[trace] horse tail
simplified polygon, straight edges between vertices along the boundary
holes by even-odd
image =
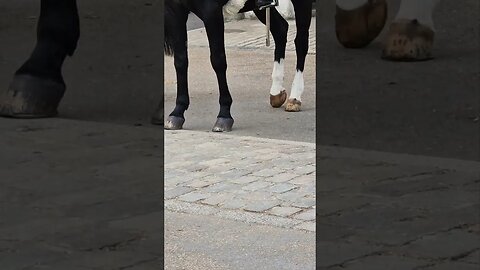
[[[169,6],[165,6],[164,21],[164,51],[165,55],[169,56],[173,56],[174,52],[174,39],[173,32],[171,31],[175,31],[174,23],[171,22],[175,20],[175,15],[173,11]]]
[[[169,56],[173,56],[174,52],[173,47],[173,38],[167,24],[165,24],[164,35],[164,51],[165,55]]]

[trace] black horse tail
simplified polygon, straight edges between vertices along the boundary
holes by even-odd
[[[168,4],[166,3],[164,15],[164,51],[165,55],[169,56],[173,56],[174,52],[173,46],[174,42],[174,39],[172,31],[175,31],[175,27],[173,22],[175,21],[175,15],[173,9],[166,5]]]
[[[165,55],[169,56],[173,56],[174,52],[173,47],[173,39],[169,30],[167,24],[165,24],[164,35],[164,51]]]

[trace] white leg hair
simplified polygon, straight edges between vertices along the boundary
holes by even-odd
[[[271,96],[272,95],[277,95],[283,90],[284,90],[283,86],[284,76],[284,59],[282,58],[281,57],[280,62],[274,61],[274,65],[272,73],[272,83],[270,91]]]
[[[336,5],[342,9],[345,10],[350,10],[355,9],[359,7],[364,5],[364,4],[368,3],[368,0],[336,0]],[[418,0],[420,1],[422,0]]]
[[[399,10],[394,20],[408,19],[409,20],[417,19],[420,23],[430,27],[433,31],[434,27],[433,19],[432,17],[435,6],[438,4],[439,0],[402,0]]]
[[[304,81],[303,72],[297,70],[292,85],[292,87],[290,95],[290,99],[296,99],[300,101],[301,101],[301,96],[304,90]]]

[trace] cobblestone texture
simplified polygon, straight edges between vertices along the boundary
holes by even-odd
[[[234,218],[244,215],[257,218],[245,219],[246,220],[271,225],[310,231],[316,231],[311,224],[314,219],[315,191],[315,145],[310,143],[293,142],[245,137],[182,130],[182,131],[165,131],[165,194],[179,194],[166,197],[166,209],[174,211],[186,211],[190,213],[189,207],[178,208],[177,203],[190,203],[211,208],[214,214]],[[295,163],[297,169],[286,169],[280,164]],[[295,155],[289,155],[284,152],[287,148],[292,148]],[[188,176],[192,173],[201,173],[197,179]],[[186,181],[176,181],[177,178],[190,179]],[[189,193],[182,193],[188,189]],[[198,165],[204,166],[199,169]]]

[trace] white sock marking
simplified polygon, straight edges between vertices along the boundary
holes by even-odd
[[[277,95],[283,90],[284,90],[283,86],[284,76],[284,59],[282,58],[281,57],[280,62],[274,61],[274,65],[272,73],[272,83],[270,91],[271,96],[272,95]]]
[[[304,81],[303,72],[297,70],[293,81],[292,86],[290,97],[290,99],[294,99],[294,98],[300,101],[301,101],[301,96],[304,90]]]
[[[434,31],[434,25],[432,16],[435,6],[438,4],[439,0],[402,0],[399,10],[394,20],[408,19],[409,20],[417,19],[420,23],[425,25],[429,27]]]

